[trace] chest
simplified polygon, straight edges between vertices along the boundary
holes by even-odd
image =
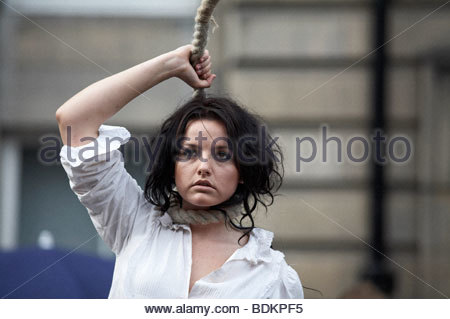
[[[197,241],[196,235],[184,230],[175,231],[164,227],[150,232],[145,232],[139,237],[135,236],[131,237],[122,253],[117,256],[110,297],[115,298],[234,298],[264,298],[267,291],[266,287],[276,280],[276,264],[263,262],[254,264],[240,257],[251,254],[260,247],[248,246],[247,241],[241,240],[241,246],[237,242],[239,237],[230,242],[235,246],[217,243],[205,240]],[[236,251],[238,258],[229,263],[224,264]],[[216,272],[219,268],[225,271]]]
[[[194,238],[192,240],[192,262],[189,286],[189,290],[190,292],[196,281],[206,276],[210,273],[220,268],[239,247],[237,244],[227,244],[215,241],[207,241]]]

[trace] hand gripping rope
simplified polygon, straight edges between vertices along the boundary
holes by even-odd
[[[193,48],[191,52],[190,60],[191,66],[197,64],[204,53],[208,38],[208,32],[211,19],[215,23],[214,18],[213,20],[212,15],[213,11],[219,0],[202,0],[200,7],[197,10],[197,14],[195,20],[195,24],[192,44]],[[205,95],[204,89],[196,89],[193,95],[194,97],[201,96]]]

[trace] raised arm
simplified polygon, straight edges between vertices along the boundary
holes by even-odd
[[[217,75],[211,74],[211,62],[207,49],[200,63],[196,67],[196,71],[190,64],[189,59],[192,46],[186,45],[142,63],[92,84],[78,93],[57,109],[56,115],[62,140],[66,146],[68,141],[67,132],[67,127],[70,126],[70,146],[74,147],[89,143],[90,138],[81,143],[80,139],[84,137],[98,138],[98,127],[115,114],[136,97],[161,82],[173,77],[178,77],[193,88],[208,88]]]

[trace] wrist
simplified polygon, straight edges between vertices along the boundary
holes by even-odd
[[[180,75],[184,70],[186,66],[184,60],[178,53],[174,51],[171,51],[166,53],[161,56],[165,71],[167,78],[167,79],[173,77],[179,77],[179,73]]]

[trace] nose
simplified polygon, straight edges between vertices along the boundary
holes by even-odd
[[[198,173],[198,175],[203,176],[201,177],[206,176],[210,176],[211,174],[210,170],[208,169],[210,168],[199,168]]]
[[[208,157],[204,157],[203,160],[198,159],[198,163],[197,174],[201,176],[210,176],[211,174],[211,169],[210,164],[211,160],[208,155]]]

